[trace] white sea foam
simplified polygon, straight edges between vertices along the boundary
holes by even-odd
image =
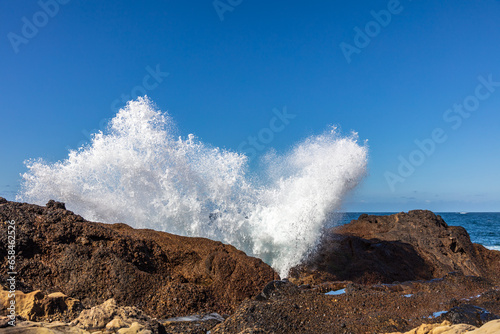
[[[342,138],[334,129],[318,136],[311,137],[296,145],[286,154],[267,154],[262,171],[257,175],[248,172],[248,158],[243,154],[213,147],[202,142],[191,134],[186,138],[176,137],[176,128],[170,116],[156,109],[146,97],[129,102],[111,121],[107,130],[94,135],[90,144],[70,153],[66,160],[55,163],[33,160],[27,162],[28,172],[23,175],[24,183],[17,200],[43,204],[52,199],[65,202],[68,208],[90,220],[112,223],[121,222],[140,228],[150,228],[188,236],[201,236],[229,243],[251,255],[259,257],[272,266],[284,277],[316,244],[324,228],[340,205],[347,192],[357,185],[365,173],[367,161],[367,146],[359,144],[356,134]]]
[[[491,250],[495,250],[500,251],[500,246],[484,246],[487,248]]]

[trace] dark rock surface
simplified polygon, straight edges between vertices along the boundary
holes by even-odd
[[[469,304],[462,305],[451,308],[451,310],[444,314],[440,316],[441,318],[449,321],[450,323],[455,324],[467,323],[477,327],[479,327],[490,321],[497,319],[500,319],[498,315],[493,314],[486,309],[481,307]]]
[[[467,275],[481,276],[498,281],[500,269],[500,252],[488,250],[481,245],[472,243],[466,230],[462,227],[447,225],[442,218],[429,211],[417,210],[406,213],[400,213],[388,216],[362,215],[356,220],[328,232],[318,250],[302,265],[293,269],[291,273],[294,282],[304,284],[326,281],[345,280],[370,284],[380,282],[385,283],[400,282],[412,280],[425,280],[442,277],[448,272],[457,271]]]
[[[216,312],[220,314],[231,314],[243,299],[257,295],[268,282],[279,278],[275,271],[260,260],[246,255],[232,246],[202,238],[188,238],[157,231],[135,229],[123,224],[106,224],[89,222],[64,208],[64,204],[52,201],[45,207],[8,201],[0,204],[0,225],[2,230],[7,230],[6,221],[16,220],[16,269],[18,273],[17,289],[27,292],[40,290],[44,293],[61,292],[80,301],[86,308],[98,305],[113,297],[119,306],[136,306],[151,317],[166,318],[205,312]],[[7,271],[7,233],[0,233],[0,274],[4,285]]]
[[[462,323],[478,324],[481,317],[477,310],[489,315],[484,320],[497,319],[500,312],[500,289],[486,279],[454,273],[443,278],[430,281],[417,281],[398,284],[364,285],[345,282],[333,282],[311,287],[299,287],[288,281],[272,282],[264,289],[263,293],[251,300],[244,301],[237,311],[225,321],[211,330],[211,334],[232,333],[383,333],[409,330],[424,323],[441,323],[444,316],[435,316],[436,312],[449,311],[450,314],[461,314],[459,318]],[[325,295],[331,289],[337,289],[345,286],[345,293],[337,295]],[[471,305],[475,306],[471,312]]]
[[[492,325],[497,329],[500,312],[500,252],[488,250],[481,245],[473,244],[464,228],[448,226],[441,218],[428,211],[414,211],[388,216],[362,216],[357,220],[329,232],[315,254],[302,265],[293,269],[289,279],[281,280],[269,266],[228,245],[202,238],[188,238],[151,230],[138,230],[123,224],[112,225],[89,222],[65,209],[64,203],[50,201],[46,207],[5,201],[0,198],[0,225],[6,232],[8,220],[16,220],[17,279],[16,287],[26,293],[25,318],[43,322],[33,323],[19,318],[19,328],[1,328],[8,333],[18,334],[30,329],[34,333],[73,333],[86,334],[96,330],[120,333],[282,333],[375,333],[404,332],[425,324],[468,324],[467,328]],[[7,274],[7,232],[0,235],[0,275]],[[1,306],[0,325],[5,325]],[[75,312],[67,312],[70,304],[75,306]],[[76,315],[81,306],[87,308]]]

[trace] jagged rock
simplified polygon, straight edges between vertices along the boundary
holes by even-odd
[[[17,320],[15,328],[7,324],[2,331],[8,333],[76,333],[81,334],[101,332],[127,334],[142,334],[165,333],[164,327],[157,321],[147,316],[140,310],[134,307],[119,307],[113,299],[111,299],[102,304],[87,310],[83,310],[78,317],[69,323],[59,321],[43,322],[25,321]],[[52,295],[54,300],[61,299],[64,295],[57,293]],[[22,307],[26,304],[22,300],[18,300]],[[37,292],[38,296],[41,293]],[[23,307],[20,312],[23,312]]]
[[[66,210],[65,203],[59,202],[53,200],[49,200],[47,204],[46,205],[47,208],[55,209],[59,209]]]
[[[209,313],[211,314],[195,315],[184,317],[171,318],[161,321],[161,323],[164,327],[167,333],[179,333],[206,334],[209,330],[225,320],[222,316],[216,313]]]
[[[390,283],[395,281],[424,280],[442,277],[447,273],[457,271],[467,275],[487,277],[498,282],[498,273],[500,269],[500,252],[487,249],[481,245],[472,243],[467,232],[463,227],[449,226],[440,217],[429,211],[417,210],[406,213],[400,213],[388,216],[362,215],[348,224],[329,231],[317,251],[302,265],[291,270],[291,278],[295,283],[310,284],[325,281],[350,280],[355,282],[372,284],[377,282]]]
[[[438,280],[406,282],[398,284],[386,284],[366,285],[346,282],[299,287],[288,281],[275,281],[267,285],[261,294],[250,300],[244,301],[235,313],[222,323],[210,330],[211,334],[232,333],[250,333],[258,329],[271,333],[383,333],[399,331],[404,332],[426,323],[442,322],[443,310],[453,314],[451,310],[457,310],[461,307],[465,309],[467,304],[474,305],[493,315],[500,312],[500,292],[492,282],[482,278],[455,273]],[[464,317],[462,319],[470,329],[477,319]],[[327,291],[331,288],[338,291]]]
[[[0,316],[0,328],[3,328],[9,326],[9,321],[10,321],[12,320],[5,316]]]
[[[79,316],[71,322],[71,325],[87,330],[114,330],[120,333],[139,333],[143,334],[150,333],[160,333],[162,327],[157,321],[147,316],[140,310],[135,307],[125,306],[118,307],[114,299],[110,299],[102,304],[87,310],[83,310]]]
[[[441,316],[443,318],[454,324],[467,323],[479,327],[488,322],[494,320],[499,319],[500,317],[490,312],[483,308],[470,304],[466,304],[454,307],[449,311]]]
[[[49,319],[54,320],[66,320],[74,318],[82,309],[82,306],[79,300],[67,296],[61,293],[53,293],[45,296],[40,290],[37,290],[26,294],[20,291],[15,292],[15,303],[16,314],[24,319],[36,321]],[[7,309],[10,305],[9,292],[2,287],[0,287],[0,314],[6,315],[8,314]]]
[[[27,292],[38,290],[47,293],[59,291],[80,300],[85,308],[97,305],[111,298],[115,299],[118,305],[134,305],[151,316],[163,318],[210,312],[231,314],[243,299],[257,295],[269,281],[279,278],[275,271],[260,260],[246,255],[232,246],[203,238],[189,238],[151,230],[134,229],[124,224],[106,224],[89,222],[70,211],[64,210],[64,204],[50,201],[46,207],[23,203],[7,202],[0,205],[0,223],[15,219],[17,232],[16,257],[17,272],[22,272],[22,280],[16,282],[18,289]],[[0,236],[0,274],[4,283],[6,278],[7,234],[3,232]]]
[[[269,300],[277,297],[283,295],[289,294],[298,291],[298,287],[296,285],[288,283],[288,280],[276,280],[267,284],[264,288],[260,294],[255,297],[258,300]]]

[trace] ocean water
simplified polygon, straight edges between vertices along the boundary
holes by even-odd
[[[95,134],[89,144],[69,153],[66,159],[53,163],[34,158],[26,163],[28,170],[23,176],[22,189],[16,200],[44,205],[49,199],[65,202],[67,208],[89,220],[111,223],[122,222],[137,228],[149,228],[187,236],[200,236],[229,243],[253,256],[259,257],[278,271],[285,278],[290,268],[299,263],[316,245],[325,227],[335,224],[335,215],[347,193],[355,187],[366,174],[367,145],[359,142],[356,133],[343,137],[333,128],[294,144],[282,154],[271,151],[264,156],[258,171],[250,171],[248,157],[241,153],[222,149],[203,142],[192,134],[179,134],[174,121],[168,114],[157,109],[148,98],[144,97],[130,102],[111,120],[106,131]]]
[[[484,212],[473,212],[469,213],[463,212],[436,212],[436,214],[440,215],[449,226],[462,226],[467,230],[471,238],[472,242],[481,244],[490,249],[500,250],[500,213]],[[357,219],[362,213],[356,212],[346,212],[348,213],[339,214],[339,221],[341,225],[348,223],[353,219]],[[367,214],[382,215],[388,215],[396,213],[394,212],[378,212],[376,213],[369,213]]]

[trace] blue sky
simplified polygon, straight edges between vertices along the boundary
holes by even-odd
[[[0,195],[13,200],[20,184],[20,174],[26,171],[23,160],[40,157],[53,162],[66,158],[69,148],[77,148],[124,104],[121,100],[146,92],[159,108],[169,112],[176,121],[182,134],[194,133],[205,142],[232,150],[242,149],[241,143],[268,127],[275,108],[297,116],[264,147],[281,151],[310,135],[322,133],[329,125],[338,125],[345,134],[356,130],[361,140],[368,140],[370,151],[368,175],[361,186],[346,200],[345,211],[403,211],[420,208],[438,211],[500,211],[500,130],[500,1],[353,1],[344,3],[328,1],[305,2],[291,1],[270,2],[238,0],[202,1],[89,1],[67,0],[1,1],[0,44],[0,120]]]

